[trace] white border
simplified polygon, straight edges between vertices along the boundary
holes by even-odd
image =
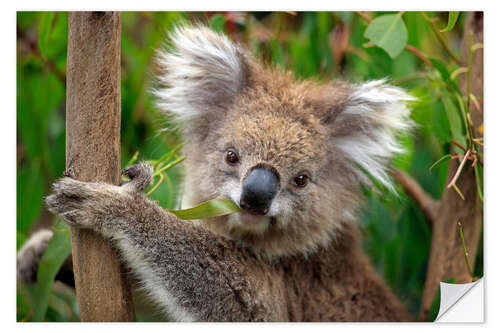
[[[181,2],[169,1],[147,0],[125,3],[121,1],[100,1],[90,0],[69,5],[66,1],[30,1],[21,2],[7,1],[2,4],[0,24],[4,49],[1,54],[3,110],[0,133],[3,145],[1,169],[2,180],[1,203],[6,215],[3,219],[2,261],[7,268],[7,273],[2,274],[2,284],[3,294],[0,311],[4,329],[35,330],[39,331],[45,328],[51,332],[73,330],[107,330],[112,327],[131,331],[146,325],[104,324],[16,324],[15,319],[15,247],[16,183],[15,179],[16,105],[15,65],[16,57],[16,40],[15,35],[16,19],[15,10],[103,10],[116,9],[132,11],[139,10],[326,10],[454,10],[485,10],[485,122],[486,162],[485,177],[485,277],[486,298],[485,315],[486,325],[436,324],[281,324],[276,325],[240,324],[148,324],[148,329],[175,330],[191,329],[216,332],[231,331],[246,332],[255,330],[283,328],[290,332],[301,332],[305,329],[311,329],[330,332],[340,328],[368,328],[375,331],[386,332],[401,329],[401,325],[408,331],[435,330],[450,329],[454,332],[469,332],[482,328],[491,328],[500,322],[497,312],[499,307],[498,300],[500,280],[496,254],[490,262],[490,254],[499,253],[500,223],[497,212],[493,210],[500,197],[498,172],[500,147],[499,114],[498,89],[496,81],[500,76],[499,69],[498,35],[500,31],[500,22],[494,1],[432,0],[422,0],[403,3],[395,0],[380,2],[354,0],[342,2],[318,0],[277,2],[258,0],[237,3],[233,0],[204,2],[185,0]]]

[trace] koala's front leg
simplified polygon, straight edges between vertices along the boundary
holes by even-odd
[[[174,320],[191,321],[227,321],[276,320],[273,316],[272,305],[261,298],[256,292],[262,281],[248,272],[249,268],[255,269],[256,265],[262,265],[263,270],[270,269],[229,241],[219,238],[187,221],[182,221],[150,200],[141,192],[151,181],[151,168],[145,164],[140,164],[124,171],[133,179],[121,187],[100,183],[87,183],[67,178],[62,179],[54,185],[54,193],[46,199],[50,210],[58,214],[71,225],[92,229],[111,239],[120,251],[124,260],[135,274],[152,297]]]

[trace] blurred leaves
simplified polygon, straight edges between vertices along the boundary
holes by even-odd
[[[45,316],[51,295],[51,288],[54,281],[55,277],[63,263],[71,252],[71,240],[69,227],[63,222],[60,219],[53,230],[53,236],[50,241],[44,254],[41,259],[37,279],[35,290],[35,296],[36,304],[34,310],[33,321],[43,321]]]
[[[25,167],[18,170],[17,177],[17,189],[16,193],[17,207],[17,229],[21,234],[26,235],[29,229],[39,216],[41,212],[43,201],[44,187],[42,175],[39,173],[36,167],[30,168]]]
[[[39,23],[38,32],[39,30],[39,42],[38,44],[40,49],[41,55],[45,58],[47,57],[47,53],[49,38],[53,21],[55,15],[54,12],[44,12]]]
[[[224,26],[226,22],[226,18],[225,15],[219,14],[214,14],[210,20],[209,25],[212,30],[219,32],[224,32]]]

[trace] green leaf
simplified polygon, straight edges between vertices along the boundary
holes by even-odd
[[[463,146],[466,147],[468,146],[464,131],[463,123],[459,111],[447,93],[445,93],[441,96],[450,127],[453,138],[454,139]]]
[[[438,60],[433,58],[429,58],[434,67],[440,74],[443,81],[448,82],[450,79],[450,74],[448,70],[444,64]]]
[[[402,13],[386,15],[378,17],[371,22],[367,28],[364,35],[367,38],[372,42],[387,52],[391,58],[394,58],[400,54],[407,44],[408,34],[406,27],[402,19]]]
[[[184,220],[191,220],[202,219],[226,215],[237,212],[241,210],[232,200],[225,198],[218,198],[211,200],[207,201],[195,207],[183,210],[167,210],[171,213]]]
[[[451,80],[451,75],[449,71],[443,63],[438,60],[433,58],[429,58],[435,69],[439,72],[442,79],[449,87],[453,88],[456,92],[460,92],[460,91],[455,81]]]
[[[439,31],[441,32],[447,32],[451,30],[452,30],[456,23],[459,16],[460,12],[456,11],[453,11],[449,12],[448,21],[448,25],[443,29]]]
[[[54,12],[44,12],[39,23],[38,30],[39,28],[39,38],[38,42],[40,50],[42,57],[47,58],[48,46],[49,38],[54,17]]]
[[[33,316],[33,321],[39,322],[44,320],[51,294],[51,288],[57,273],[67,257],[71,252],[70,230],[66,224],[59,220],[55,227],[53,236],[48,245],[46,250],[41,259],[37,277],[37,283],[35,289],[35,295],[36,303]]]
[[[17,176],[17,230],[26,235],[29,229],[39,216],[40,215],[43,203],[43,180],[39,168],[40,168],[39,163],[33,163],[30,168],[24,167],[18,171]]]
[[[438,166],[447,161],[451,159],[452,157],[452,155],[448,154],[446,154],[436,161],[429,169],[429,171],[431,171]]]
[[[210,28],[217,32],[221,33],[224,32],[224,28],[226,20],[226,18],[224,15],[220,14],[214,14],[210,20],[209,24]]]

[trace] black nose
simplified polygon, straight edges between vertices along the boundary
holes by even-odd
[[[244,181],[240,203],[241,208],[249,212],[260,215],[264,215],[268,213],[272,201],[278,191],[279,181],[277,174],[273,171],[267,168],[262,167],[258,167],[251,170]]]

